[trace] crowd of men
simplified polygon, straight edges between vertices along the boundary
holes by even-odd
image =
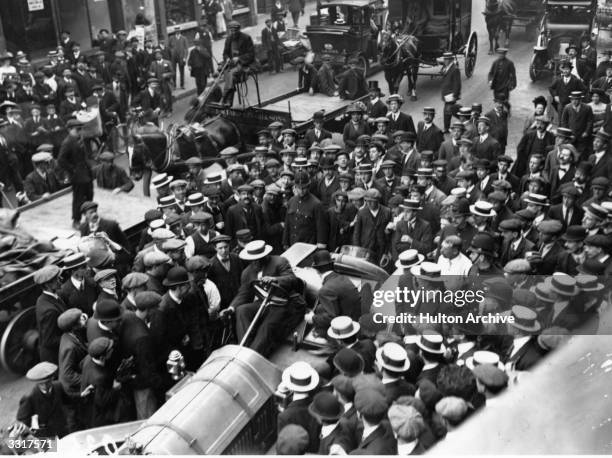
[[[269,358],[302,321],[312,325],[312,339],[328,349],[329,357],[312,366],[300,360],[283,371],[283,392],[289,394],[278,418],[277,453],[421,454],[508,386],[509,374],[529,370],[577,329],[598,330],[600,308],[608,302],[607,290],[612,263],[612,202],[609,198],[612,158],[608,125],[612,119],[608,96],[612,83],[612,66],[604,62],[589,91],[568,60],[549,89],[558,114],[554,124],[546,96],[534,99],[534,114],[526,121],[514,161],[507,150],[510,91],[517,85],[513,67],[502,49],[489,74],[494,100],[489,112],[480,103],[458,106],[460,89],[449,83],[455,70],[452,56],[445,56],[444,117],[449,126],[437,127],[435,107],[426,107],[416,120],[401,108],[404,99],[395,93],[383,100],[377,84],[369,84],[370,102],[350,105],[343,133],[325,130],[323,113],[314,113],[312,127],[299,139],[295,130],[276,122],[258,132],[258,143],[245,163],[239,149],[230,147],[220,152],[226,175],[205,172],[201,159],[189,158],[187,177],[154,176],[158,204],[143,216],[148,225],[137,244],[130,244],[118,224],[99,215],[97,204],[89,199],[78,206],[81,235],[97,234],[106,247],[69,255],[57,266],[47,266],[36,272],[35,281],[43,289],[36,306],[41,361],[27,376],[38,384],[23,399],[16,419],[44,435],[64,435],[74,430],[149,417],[160,405],[172,381],[165,368],[172,350],[180,350],[187,369],[196,370],[215,347],[239,341]],[[334,272],[332,254],[348,244],[366,249],[373,263],[398,276],[398,286],[433,291],[483,290],[483,301],[460,308],[442,303],[395,303],[395,311],[432,314],[500,313],[514,318],[502,329],[481,323],[384,326],[375,322],[362,294],[346,276]],[[317,245],[310,264],[323,279],[316,308],[306,302],[303,284],[281,253],[298,242]],[[268,290],[267,309],[254,328],[249,328],[262,303],[259,287]],[[342,136],[343,147],[333,142],[334,134]]]

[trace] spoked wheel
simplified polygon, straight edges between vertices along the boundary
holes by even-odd
[[[476,33],[472,33],[469,40],[468,45],[466,49],[465,60],[465,73],[468,78],[472,77],[476,64],[478,48],[478,41]]]
[[[29,307],[18,314],[12,319],[6,328],[0,342],[0,363],[3,368],[13,373],[23,375],[32,367],[39,362],[38,342],[39,338],[39,334],[37,328],[35,307]]]
[[[368,61],[363,55],[362,55],[358,57],[359,64],[357,65],[364,70],[363,71],[364,77],[368,76],[367,75],[369,66]]]

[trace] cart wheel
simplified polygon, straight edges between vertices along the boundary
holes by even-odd
[[[0,363],[4,369],[16,374],[24,375],[32,366],[39,362],[38,342],[39,338],[39,334],[37,329],[35,307],[29,307],[19,313],[10,321],[3,334],[0,343]]]
[[[369,66],[368,60],[362,55],[361,54],[358,58],[359,63],[358,66],[363,69],[364,75],[364,77],[367,77]]]
[[[465,71],[466,77],[470,78],[473,74],[476,63],[478,48],[478,40],[476,34],[472,33],[469,40],[468,45],[466,49],[465,60]]]
[[[529,75],[532,81],[536,83],[542,74],[543,70],[543,65],[538,55],[534,54],[532,57],[529,68]]]

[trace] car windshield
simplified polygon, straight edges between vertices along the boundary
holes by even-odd
[[[365,20],[364,9],[346,5],[330,5],[325,7],[320,8],[319,12],[321,19],[321,23],[324,23],[332,25],[354,25],[365,24]]]

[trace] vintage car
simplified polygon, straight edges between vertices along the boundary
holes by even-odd
[[[306,26],[306,35],[309,39],[311,48],[315,55],[315,66],[319,63],[323,54],[331,55],[332,59],[332,64],[336,70],[342,69],[350,58],[357,58],[360,62],[359,66],[366,74],[369,68],[377,59],[377,45],[380,33],[384,24],[385,8],[380,0],[341,0],[319,3],[316,14],[310,16],[310,25]]]
[[[325,357],[294,346],[292,341],[288,341],[267,360],[252,350],[236,345],[227,345],[213,352],[195,374],[186,374],[167,394],[167,402],[148,420],[85,430],[71,434],[60,440],[58,450],[62,454],[106,454],[119,450],[120,454],[190,455],[195,454],[265,454],[275,443],[278,412],[275,393],[283,370],[297,360],[312,362],[323,361]],[[357,246],[333,255],[335,271],[347,275],[360,291],[362,296],[362,311],[368,311],[372,302],[372,292],[381,287],[390,276],[382,269],[361,257],[354,256],[359,250]],[[281,255],[289,261],[296,275],[304,281],[306,301],[312,306],[321,283],[320,276],[310,267],[316,246],[311,244],[296,243]]]

